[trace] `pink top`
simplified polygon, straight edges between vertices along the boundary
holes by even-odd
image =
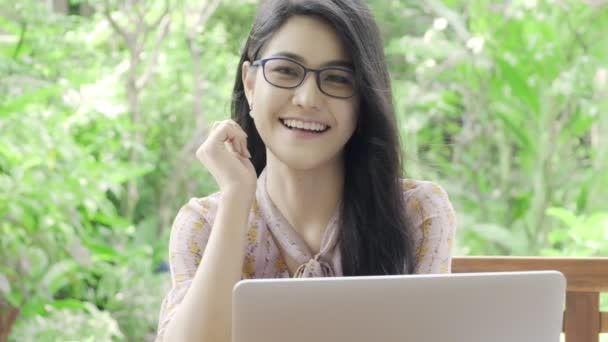
[[[266,173],[262,172],[258,180],[256,194],[248,220],[248,243],[243,268],[242,278],[286,278],[291,276],[281,253],[287,255],[300,265],[293,277],[304,277],[342,276],[338,238],[338,226],[339,210],[334,214],[327,227],[322,238],[320,252],[314,256],[307,245],[272,202],[266,190]],[[456,223],[454,210],[445,191],[435,183],[424,181],[402,180],[402,184],[406,215],[408,226],[414,229],[415,254],[416,258],[415,273],[449,273],[451,269],[451,249],[454,236]],[[157,340],[160,340],[166,326],[172,318],[176,308],[184,297],[191,283],[202,257],[216,215],[219,199],[219,192],[204,198],[194,198],[181,208],[174,222],[171,233],[169,250],[172,287],[162,302]]]

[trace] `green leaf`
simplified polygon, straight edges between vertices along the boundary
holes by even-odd
[[[69,283],[69,279],[68,275],[74,272],[79,266],[75,261],[71,260],[64,260],[52,265],[48,271],[44,276],[41,281],[40,286],[45,289],[49,291],[50,295],[54,295],[58,290],[65,286]]]
[[[55,308],[58,309],[66,309],[64,308],[73,309],[85,309],[86,307],[85,302],[75,299],[64,299],[62,300],[57,300],[53,301],[50,305]]]
[[[6,298],[9,304],[14,307],[18,307],[22,306],[25,301],[24,296],[20,292],[16,291],[12,291]]]
[[[11,114],[13,112],[23,112],[25,108],[29,105],[34,104],[40,104],[47,103],[50,98],[55,97],[59,95],[60,91],[59,87],[55,86],[49,86],[51,87],[42,88],[25,94],[25,95],[15,98],[10,101],[6,102],[0,106],[0,117]]]
[[[111,174],[109,180],[115,183],[123,183],[130,180],[142,177],[150,172],[154,169],[152,165],[139,167],[138,168],[134,167],[127,170],[122,170],[121,172],[117,172],[113,174]]]
[[[28,248],[26,252],[30,262],[32,268],[30,273],[33,275],[34,279],[39,279],[44,273],[48,265],[48,257],[46,253],[41,248],[34,246]]]
[[[510,135],[516,138],[519,146],[525,147],[529,148],[533,146],[532,139],[526,134],[528,133],[526,130],[522,129],[518,122],[516,122],[516,117],[510,113],[506,113],[499,110],[495,113],[500,120],[504,125]]]
[[[556,218],[565,224],[570,228],[573,228],[577,226],[579,222],[579,218],[575,214],[568,210],[563,208],[551,207],[546,210],[546,213],[548,216]]]
[[[118,253],[117,253],[115,249],[108,245],[98,242],[83,240],[83,244],[87,247],[92,254],[92,257],[97,260],[103,260],[107,261],[116,260],[122,256]]]
[[[48,302],[48,298],[43,297],[38,294],[34,297],[27,300],[23,305],[21,309],[21,315],[24,317],[31,317],[39,315],[44,315],[48,312],[45,308]]]
[[[604,233],[604,234],[608,234],[608,213],[595,213],[588,217],[585,222],[585,226],[590,228],[588,229],[592,230],[597,230]]]

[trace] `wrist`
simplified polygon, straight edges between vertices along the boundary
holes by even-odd
[[[252,189],[248,189],[247,187],[239,186],[230,186],[221,190],[221,197],[222,201],[237,204],[239,203],[248,207],[250,207],[255,197],[255,187]]]

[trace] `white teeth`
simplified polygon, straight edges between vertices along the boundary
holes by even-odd
[[[297,128],[306,130],[317,131],[323,131],[328,127],[324,125],[317,123],[312,123],[304,122],[296,120],[283,120],[284,124],[289,127],[293,128]]]

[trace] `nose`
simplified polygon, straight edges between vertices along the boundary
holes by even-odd
[[[322,94],[319,89],[317,84],[316,75],[310,71],[305,77],[301,85],[295,89],[295,92],[293,98],[293,102],[295,105],[316,110],[320,109],[320,103],[322,100],[321,98]]]

